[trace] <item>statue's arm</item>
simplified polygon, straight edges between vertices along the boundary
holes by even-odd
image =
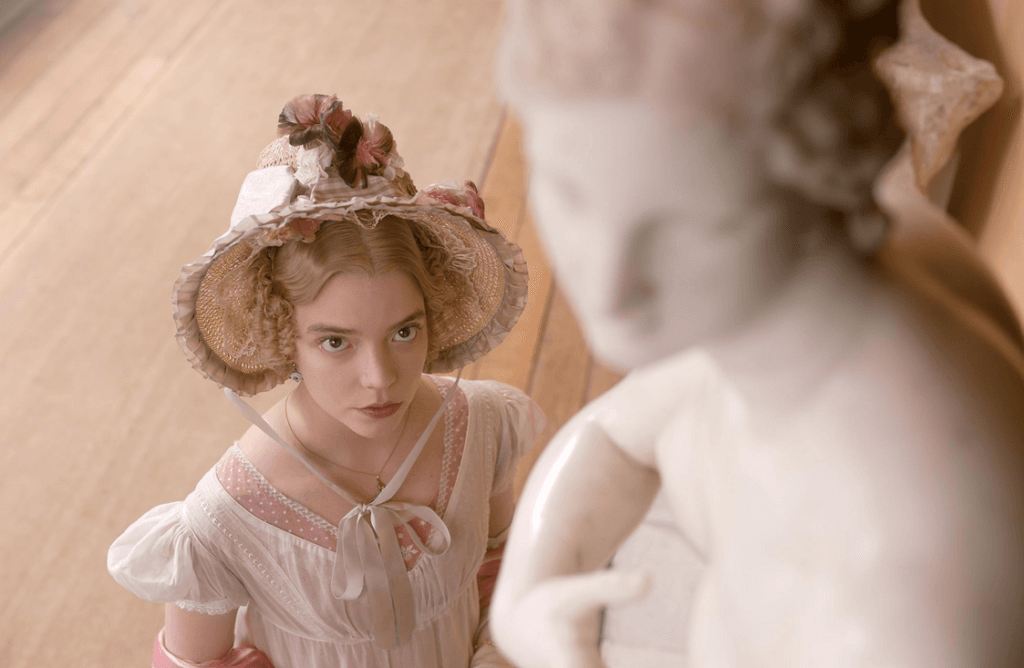
[[[640,522],[659,488],[657,472],[627,455],[590,416],[580,415],[559,431],[536,464],[518,503],[491,611],[492,631],[502,651],[521,668],[548,666],[601,666],[597,650],[598,612],[605,605],[637,597],[643,590],[644,577],[610,571],[590,573],[606,565],[616,548]]]
[[[521,668],[548,666],[598,666],[598,612],[604,606],[634,599],[646,589],[646,574],[601,571],[615,551],[643,519],[660,487],[655,451],[659,437],[676,415],[689,387],[701,376],[700,354],[682,353],[633,372],[578,413],[554,436],[533,469],[518,502],[491,611],[492,630],[502,650]]]

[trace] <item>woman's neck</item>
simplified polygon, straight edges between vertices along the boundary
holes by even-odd
[[[405,414],[391,431],[378,437],[368,438],[358,434],[323,410],[313,399],[306,388],[301,384],[285,399],[285,408],[289,427],[300,448],[323,460],[366,473],[377,473],[383,466],[390,453],[403,449],[398,442],[418,438],[421,425],[422,405],[427,395],[421,382]]]

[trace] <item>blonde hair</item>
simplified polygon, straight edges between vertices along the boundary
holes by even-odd
[[[265,366],[283,374],[290,373],[295,352],[295,326],[292,307],[311,303],[333,276],[346,273],[360,273],[371,276],[399,270],[412,278],[423,295],[427,322],[428,349],[425,368],[429,368],[438,355],[436,340],[431,334],[443,309],[445,270],[451,259],[447,250],[416,225],[394,216],[386,216],[377,222],[368,211],[359,211],[349,219],[323,223],[312,242],[292,240],[279,247],[269,247],[258,253],[249,265],[250,279],[255,282],[252,339]]]

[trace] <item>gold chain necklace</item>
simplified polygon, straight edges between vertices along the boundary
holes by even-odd
[[[381,474],[396,451],[401,441],[410,418],[409,417],[411,407],[407,409],[401,432],[387,458],[382,465],[377,473],[371,473],[357,470],[332,461],[308,448],[298,437],[290,422],[288,411],[288,405],[290,400],[291,394],[289,394],[285,401],[284,410],[284,415],[288,428],[296,442],[301,448],[315,458],[323,461],[331,465],[359,475],[370,476],[374,477],[376,480],[378,495],[386,486],[381,478]]]

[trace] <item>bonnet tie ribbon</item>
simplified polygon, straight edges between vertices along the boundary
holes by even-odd
[[[331,577],[331,590],[336,599],[356,600],[365,588],[370,600],[376,639],[381,646],[399,646],[410,638],[416,623],[412,588],[406,568],[404,557],[395,532],[395,527],[404,526],[416,546],[424,553],[437,556],[445,553],[450,545],[450,533],[441,518],[430,508],[402,502],[366,503],[355,507],[339,522],[337,555]],[[408,521],[415,516],[430,524],[433,530],[428,546],[423,543]]]
[[[451,540],[449,529],[434,510],[426,506],[390,500],[401,486],[454,395],[461,376],[461,369],[441,405],[397,472],[375,498],[369,503],[359,503],[345,490],[328,479],[270,427],[256,411],[228,387],[224,390],[231,403],[249,420],[293,455],[315,476],[354,507],[339,522],[336,556],[331,578],[331,593],[336,599],[355,600],[366,590],[371,608],[375,640],[383,648],[395,648],[409,641],[416,623],[412,588],[395,529],[403,525],[416,547],[426,554],[439,557],[447,551]],[[426,545],[408,522],[417,517],[432,527]]]

